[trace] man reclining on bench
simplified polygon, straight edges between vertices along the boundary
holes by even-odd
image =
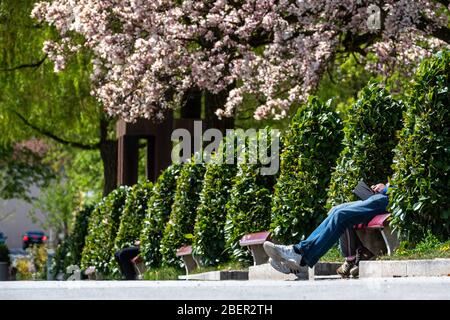
[[[358,274],[358,266],[359,260],[365,260],[374,255],[367,249],[363,247],[353,229],[354,225],[367,223],[376,216],[386,211],[388,204],[388,200],[387,191],[389,186],[381,183],[370,187],[375,193],[365,200],[361,200],[345,203],[334,207],[329,211],[328,216],[311,234],[308,238],[295,245],[277,245],[267,240],[263,245],[266,252],[269,257],[269,261],[272,267],[278,271],[286,274],[299,272],[301,266],[306,266],[313,267],[326,252],[340,239],[341,250],[346,257],[346,261],[336,272],[343,277],[347,277],[351,274],[355,276]]]

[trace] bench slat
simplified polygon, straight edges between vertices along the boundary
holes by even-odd
[[[239,242],[240,246],[247,246],[252,245],[263,244],[270,236],[270,232],[266,231],[261,231],[263,232],[260,232],[244,235]]]
[[[176,255],[177,257],[182,256],[188,255],[192,254],[192,246],[184,246],[180,248],[177,251]]]
[[[384,228],[385,223],[389,217],[390,215],[390,213],[385,213],[375,216],[366,226],[365,224],[361,224],[355,225],[355,227],[354,228],[358,230],[363,229],[380,229]]]

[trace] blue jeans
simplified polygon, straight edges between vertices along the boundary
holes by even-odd
[[[302,255],[302,262],[306,263],[309,267],[313,267],[317,262],[338,240],[343,232],[348,228],[361,223],[368,223],[373,217],[386,211],[388,203],[388,197],[383,194],[376,194],[363,201],[362,200],[353,202],[345,203],[332,208],[328,214],[328,216],[311,234],[306,240],[302,241],[298,244],[294,245],[294,250],[298,253]]]

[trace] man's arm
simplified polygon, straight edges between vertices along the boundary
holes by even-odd
[[[371,188],[374,192],[383,194],[387,194],[389,188],[393,188],[392,187],[389,183],[383,184],[384,183],[379,183],[379,184],[371,186]]]

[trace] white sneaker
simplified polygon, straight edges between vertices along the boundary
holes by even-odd
[[[282,262],[278,262],[275,260],[271,258],[269,258],[269,262],[272,267],[276,270],[280,272],[285,274],[289,274],[294,273],[292,274],[297,274],[298,271],[293,270],[289,268],[284,264]]]
[[[297,271],[299,271],[301,267],[300,264],[302,257],[301,255],[295,252],[292,245],[288,246],[284,245],[276,245],[269,241],[264,241],[263,247],[268,256],[277,262],[281,262],[288,268]]]

